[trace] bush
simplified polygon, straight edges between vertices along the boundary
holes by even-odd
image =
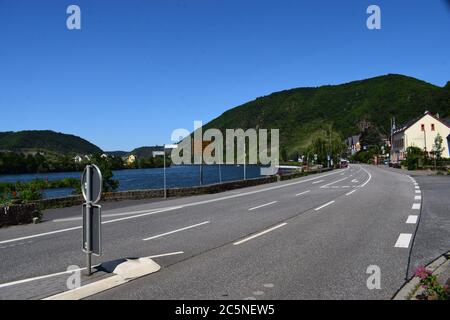
[[[410,170],[417,170],[418,166],[418,158],[414,156],[408,156],[407,161],[407,169]]]
[[[40,190],[38,189],[33,188],[29,188],[19,192],[19,198],[26,201],[32,201],[39,200],[42,198],[42,194]]]

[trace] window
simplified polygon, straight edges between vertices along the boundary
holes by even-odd
[[[425,125],[423,124],[421,124],[421,131],[425,131]]]
[[[431,131],[435,131],[435,125],[433,124],[431,124]]]

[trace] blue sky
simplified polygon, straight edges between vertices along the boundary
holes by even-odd
[[[230,108],[272,92],[295,87],[334,84],[390,73],[402,73],[441,86],[450,80],[450,10],[444,0],[399,0],[379,1],[349,0],[343,1],[313,0],[144,0],[140,1],[60,0],[46,1],[0,0],[0,131],[35,129],[47,129],[79,135],[106,150],[130,150],[136,147],[170,142],[170,133],[177,128],[193,129],[193,120],[208,122]],[[380,5],[382,12],[382,30],[366,29],[366,9],[371,4]],[[66,9],[72,3],[81,7],[82,29],[70,31],[66,28]]]

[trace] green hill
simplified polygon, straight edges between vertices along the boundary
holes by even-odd
[[[145,147],[140,147],[133,150],[128,153],[128,155],[134,155],[138,158],[149,158],[153,157],[153,152],[156,151],[163,151],[163,146],[143,146]]]
[[[403,123],[418,116],[427,110],[433,113],[438,113],[443,117],[450,116],[450,82],[442,88],[417,79],[401,75],[391,74],[383,76],[339,85],[330,85],[319,87],[299,88],[273,93],[229,110],[224,113],[204,126],[204,130],[211,128],[217,128],[223,130],[227,128],[263,128],[267,129],[276,128],[280,129],[280,144],[288,153],[301,152],[309,145],[313,138],[320,136],[326,137],[326,129],[332,126],[334,134],[338,134],[343,138],[361,132],[363,127],[369,125],[378,129],[381,134],[389,135],[391,117],[395,117],[398,123]]]
[[[43,131],[37,130],[31,131],[7,132],[0,132],[0,150],[5,150],[18,152],[21,151],[32,151],[43,150],[63,154],[73,153],[82,154],[93,154],[103,152],[100,148],[93,144],[79,137],[73,135],[65,134],[47,130]]]

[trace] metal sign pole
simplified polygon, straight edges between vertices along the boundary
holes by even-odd
[[[91,275],[91,223],[92,191],[92,168],[90,165],[87,167],[86,178],[86,184],[87,182],[86,191],[87,189],[86,195],[87,197],[86,202],[86,260],[87,276]]]
[[[164,156],[163,154],[164,160],[163,159],[164,165],[164,170],[163,168],[164,172],[164,198],[167,198],[167,194],[166,179],[166,164],[165,149],[164,150]]]
[[[244,180],[246,180],[246,153],[244,150]]]
[[[92,274],[92,254],[100,256],[102,251],[101,226],[101,206],[96,204],[101,199],[102,187],[102,175],[100,169],[95,165],[90,164],[86,166],[81,178],[81,189],[85,202],[82,206],[83,232],[82,250],[86,255],[86,272],[88,276]]]

